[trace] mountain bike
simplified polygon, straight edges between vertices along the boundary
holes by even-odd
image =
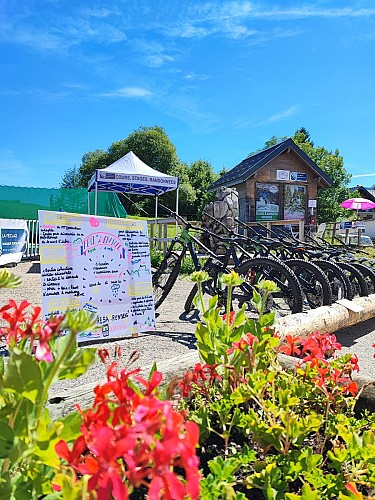
[[[356,296],[366,296],[370,293],[369,286],[372,280],[371,273],[356,263],[354,263],[335,249],[328,246],[320,245],[310,237],[309,242],[302,242],[292,234],[278,227],[279,239],[283,246],[289,249],[296,257],[311,261],[317,265],[326,273],[331,285],[334,300],[338,300],[344,298],[351,300]],[[264,230],[268,230],[262,224],[261,226]]]
[[[258,282],[266,278],[275,281],[280,290],[271,295],[269,308],[274,307],[278,310],[280,315],[302,312],[302,291],[296,276],[287,266],[271,258],[262,257],[254,258],[233,239],[218,236],[204,228],[194,226],[175,213],[167,209],[167,211],[184,225],[180,235],[173,239],[158,269],[154,272],[152,280],[154,292],[155,308],[158,308],[169,294],[178,276],[182,261],[186,254],[191,255],[195,270],[206,270],[210,279],[202,284],[203,293],[213,296],[218,295],[221,302],[226,302],[226,288],[221,287],[220,276],[234,269],[243,277],[244,282],[233,290],[232,299],[240,305],[246,303],[250,308],[254,289]],[[225,249],[224,254],[216,254],[202,243],[194,233],[201,233],[208,237],[219,239]],[[185,311],[191,311],[193,304],[193,299],[197,291],[197,285],[194,285],[185,303]],[[197,249],[203,250],[206,257],[205,262],[202,266]]]

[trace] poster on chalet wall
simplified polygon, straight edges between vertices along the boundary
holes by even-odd
[[[66,309],[84,309],[97,314],[99,330],[82,332],[78,337],[78,343],[95,339],[120,338],[155,329],[155,317],[151,278],[150,252],[146,221],[47,211],[39,211],[40,237],[40,253],[43,315],[46,319],[52,314],[56,315],[63,314]]]
[[[256,188],[256,221],[269,220],[279,220],[280,205],[279,196],[279,185],[271,183],[257,183]]]
[[[307,198],[306,195],[306,186],[303,186],[286,184],[284,187],[284,219],[289,220],[305,220]]]

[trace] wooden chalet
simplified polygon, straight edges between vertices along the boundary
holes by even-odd
[[[248,157],[210,185],[209,190],[214,191],[222,186],[236,188],[239,196],[239,218],[245,222],[252,221],[302,221],[314,224],[314,214],[316,214],[316,201],[318,189],[332,186],[332,181],[328,175],[323,172],[290,138],[278,144]]]

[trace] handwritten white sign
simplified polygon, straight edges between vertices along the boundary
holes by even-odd
[[[83,332],[78,337],[79,342],[96,339],[124,337],[141,332],[155,330],[155,316],[152,289],[150,255],[146,221],[46,211],[39,211],[40,235],[40,255],[42,286],[42,301],[44,317],[48,318],[50,314],[62,314],[67,309],[84,309],[96,313],[100,327],[99,331]]]

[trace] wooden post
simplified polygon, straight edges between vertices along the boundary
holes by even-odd
[[[303,241],[304,239],[304,225],[305,221],[304,220],[300,220],[299,223],[299,240]]]
[[[336,232],[336,223],[334,223],[336,222],[332,223],[332,230],[331,243],[334,244]]]
[[[149,241],[150,239],[150,249],[152,250],[154,247],[155,242],[154,241],[154,234],[155,224],[153,222],[149,221],[150,229],[150,236]]]
[[[158,250],[162,250],[162,242],[160,240],[162,237],[162,225],[159,221],[158,224],[158,239],[159,237],[158,246]]]

